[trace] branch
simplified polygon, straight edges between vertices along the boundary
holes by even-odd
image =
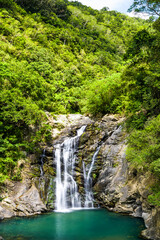
[[[160,16],[160,12],[159,14],[154,8],[150,7],[148,1],[147,4],[148,9],[149,9],[154,12],[159,16]]]

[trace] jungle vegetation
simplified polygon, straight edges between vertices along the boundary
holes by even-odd
[[[130,134],[128,141],[128,150],[127,157],[138,171],[151,171],[155,177],[156,186],[160,185],[160,74],[160,19],[159,0],[135,0],[130,9],[138,12],[145,11],[152,15],[147,21],[136,17],[132,18],[124,14],[104,8],[99,11],[85,6],[78,2],[69,2],[65,0],[0,0],[0,106],[1,110],[0,121],[0,182],[4,183],[5,179],[20,180],[20,172],[15,170],[18,159],[24,158],[29,154],[39,149],[40,143],[49,141],[51,137],[50,127],[47,123],[46,111],[52,115],[57,114],[80,113],[101,116],[108,113],[116,113],[126,116],[126,127]],[[160,188],[154,186],[154,194],[152,189],[150,199],[153,204],[160,205]]]

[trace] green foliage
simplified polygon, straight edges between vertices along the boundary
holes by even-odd
[[[138,33],[134,36],[133,37],[131,41],[130,45],[126,52],[125,57],[129,58],[133,57],[137,54],[140,54],[142,50],[144,55],[144,50],[145,46],[147,48],[149,47],[150,48],[154,39],[154,37],[150,35],[148,31],[145,29],[142,30],[137,32]]]
[[[13,3],[14,5],[13,0],[0,0],[0,8],[11,8],[12,6]]]
[[[157,185],[156,183],[154,187],[153,186],[151,190],[152,192],[148,197],[148,199],[149,203],[155,206],[160,206],[160,186],[159,183],[160,183],[159,181]]]
[[[122,102],[122,106],[124,110],[130,117],[130,121],[134,128],[143,128],[144,124],[148,117],[160,114],[160,79],[159,65],[160,61],[159,48],[160,47],[158,43],[160,35],[152,29],[151,33],[145,30],[139,32],[134,36],[128,49],[124,57],[128,57],[129,61],[128,65],[122,75],[123,87]]]
[[[127,152],[127,158],[137,165],[140,163],[143,169],[144,168],[149,168],[155,173],[159,172],[160,174],[160,161],[159,163],[160,153],[160,115],[158,115],[158,116],[152,119],[147,121],[143,130],[137,130],[133,131],[128,141],[129,146]],[[144,163],[146,164],[141,164]]]
[[[120,73],[115,73],[117,74],[113,74],[107,78],[102,80],[97,80],[93,82],[92,81],[91,87],[87,85],[87,89],[84,91],[85,93],[82,103],[84,106],[82,111],[90,113],[94,115],[100,114],[112,113],[116,112],[119,105],[120,105],[119,100],[120,102],[119,97],[121,92],[120,89],[121,84]]]
[[[70,16],[70,12],[68,11],[66,1],[62,0],[16,0],[14,1],[27,11],[33,13],[39,13],[43,16],[43,20],[47,21],[48,22],[53,23],[56,18],[55,14],[59,17],[65,20]]]
[[[1,185],[7,178],[7,175],[2,174],[1,172],[0,175],[0,181]],[[4,199],[0,198],[0,202],[1,201]]]
[[[159,187],[160,181],[160,115],[158,115],[158,116],[152,119],[147,121],[143,130],[134,130],[128,139],[128,146],[126,154],[127,156],[127,160],[129,160],[133,165],[135,167],[140,171],[142,172],[151,171],[157,180],[158,184],[155,182],[155,186],[154,186],[151,191],[153,193],[149,196],[149,200],[152,204],[156,205],[160,205],[160,191]]]
[[[20,179],[20,171],[15,176],[14,169],[16,166],[17,160],[23,156],[23,151],[33,151],[34,147],[40,142],[49,140],[50,134],[49,128],[43,124],[46,118],[44,113],[39,107],[36,103],[37,98],[38,94],[43,100],[43,90],[41,90],[39,81],[37,81],[36,76],[27,74],[24,75],[24,71],[23,66],[27,66],[21,62],[21,64],[14,62],[8,63],[0,62],[0,84],[1,88],[0,101],[1,112],[0,119],[0,162],[0,168],[1,176],[0,181],[3,182],[6,178],[10,177],[14,180]],[[36,127],[36,130],[32,129],[32,125]]]
[[[160,31],[160,16],[153,24],[153,26],[156,30]]]
[[[122,74],[122,92],[121,99],[122,109],[127,116],[127,128],[132,131],[128,141],[127,158],[140,172],[144,173],[148,171],[152,173],[154,180],[148,199],[151,204],[160,206],[160,153],[160,106],[160,72],[159,68],[160,60],[160,47],[159,43],[160,37],[159,31],[160,27],[159,17],[153,24],[152,26],[147,29],[143,29],[136,33],[131,40],[123,59],[128,61],[128,64]],[[152,14],[159,13],[159,1],[135,1],[129,10],[141,11],[145,11]]]
[[[134,0],[134,3],[132,5],[129,9],[129,11],[135,10],[133,11],[137,12],[146,12],[150,14],[159,15],[160,15],[160,5],[159,0]]]

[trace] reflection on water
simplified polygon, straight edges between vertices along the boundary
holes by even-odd
[[[43,215],[37,217],[25,218],[18,218],[10,220],[6,220],[0,223],[0,233],[4,238],[6,240],[71,240],[141,240],[138,236],[144,227],[143,221],[140,219],[138,219],[108,212],[105,210],[91,210],[75,211],[68,213],[54,213]]]

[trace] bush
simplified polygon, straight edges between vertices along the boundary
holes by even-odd
[[[127,160],[129,160],[133,166],[137,168],[140,171],[144,172],[148,171],[152,172],[156,180],[155,179],[155,184],[152,188],[151,191],[151,195],[149,196],[149,200],[152,204],[160,206],[160,152],[160,115],[158,115],[158,116],[152,119],[147,121],[143,130],[134,130],[128,139],[128,147],[126,153]]]
[[[13,0],[0,0],[0,8],[11,8],[13,5],[14,4]]]
[[[91,83],[91,85],[87,86],[87,91],[84,91],[85,93],[84,99],[81,104],[82,106],[82,112],[87,112],[93,114],[93,115],[111,113],[117,112],[119,107],[120,107],[120,98],[119,100],[120,93],[120,87],[121,83],[120,79],[121,79],[119,73],[115,73],[105,79],[101,80],[97,80]]]
[[[14,1],[27,11],[31,12],[32,13],[40,13],[46,20],[51,19],[54,17],[54,13],[60,18],[67,20],[70,15],[70,11],[67,8],[67,4],[62,0],[16,0]]]

